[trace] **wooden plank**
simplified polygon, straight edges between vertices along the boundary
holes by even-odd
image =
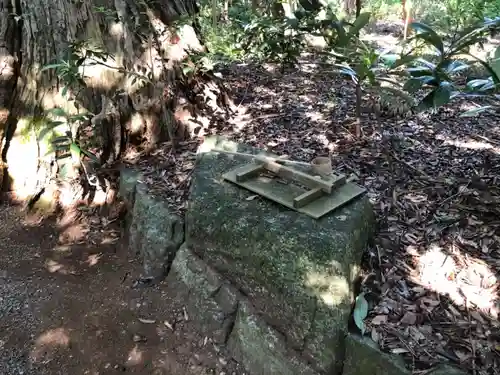
[[[289,167],[280,164],[276,162],[266,160],[258,158],[257,157],[256,161],[262,164],[263,167],[273,173],[282,178],[290,180],[299,182],[309,188],[314,189],[319,187],[326,193],[331,193],[332,189],[332,182],[329,180],[325,180],[309,175],[305,173]]]
[[[323,195],[323,191],[319,188],[317,188],[308,191],[295,198],[294,197],[293,204],[294,208],[298,209],[303,207],[315,200],[319,198]]]
[[[236,174],[236,179],[238,182],[242,182],[248,179],[256,176],[265,169],[263,167],[262,165],[249,164],[247,168],[243,169],[237,173]]]
[[[351,201],[364,194],[367,190],[362,187],[353,183],[346,183],[335,190],[333,194],[329,195],[324,195],[318,199],[297,211],[306,213],[310,216],[318,219],[324,215],[334,211],[340,208]]]
[[[259,176],[239,183],[236,178],[236,174],[249,168],[248,164],[223,174],[223,178],[237,185],[262,196],[291,209],[305,214],[313,218],[318,219],[327,214],[342,206],[365,193],[365,189],[353,183],[345,183],[337,187],[332,194],[325,194],[302,207],[298,208],[294,207],[294,199],[306,193],[304,189],[292,184],[279,184],[276,180]]]

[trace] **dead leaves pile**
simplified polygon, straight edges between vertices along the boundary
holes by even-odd
[[[147,154],[136,153],[128,155],[127,163],[134,168],[140,171],[142,176],[141,182],[146,184],[148,188],[148,192],[152,195],[160,198],[167,203],[172,212],[183,216],[187,205],[187,197],[190,185],[192,172],[195,164],[197,147],[201,141],[194,140],[187,142],[182,142],[176,148],[175,152],[172,151],[172,146],[170,142],[165,142],[153,151]]]

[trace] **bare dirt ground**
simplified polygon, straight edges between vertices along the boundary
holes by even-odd
[[[142,287],[136,283],[141,265],[129,256],[120,238],[120,229],[116,222],[106,225],[92,220],[76,225],[54,220],[40,222],[37,218],[25,219],[18,208],[4,205],[0,207],[0,362],[0,375],[111,374],[146,374],[165,375],[244,374],[236,364],[225,357],[222,348],[215,347],[208,338],[199,335],[183,308],[182,303],[166,292],[165,285]]]

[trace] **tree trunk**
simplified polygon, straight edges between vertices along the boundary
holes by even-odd
[[[351,15],[355,12],[356,8],[356,0],[345,0],[343,1],[344,5],[344,10],[347,15]]]
[[[183,15],[195,15],[198,10],[195,0],[136,1],[132,0],[0,0],[0,52],[2,68],[0,78],[0,136],[2,140],[2,159],[7,166],[3,182],[28,196],[34,194],[43,182],[54,170],[54,155],[51,140],[60,134],[60,128],[54,128],[53,117],[47,112],[54,108],[60,108],[70,115],[85,113],[96,114],[89,120],[78,123],[78,140],[82,149],[93,150],[97,155],[101,165],[113,163],[121,157],[126,146],[133,142],[143,148],[152,149],[158,142],[170,139],[172,143],[199,130],[202,116],[208,116],[226,109],[229,103],[221,82],[208,70],[204,70],[191,61],[191,54],[204,51],[196,25],[185,25],[177,30],[172,24]],[[41,70],[45,66],[62,61],[74,66],[65,73],[63,68]],[[183,67],[187,64],[196,69],[196,74],[187,73]]]

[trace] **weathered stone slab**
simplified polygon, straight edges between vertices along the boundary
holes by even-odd
[[[129,204],[131,215],[128,215],[129,248],[142,258],[145,276],[155,278],[163,278],[175,256],[177,251],[184,240],[184,222],[179,216],[171,213],[166,203],[150,195],[145,184],[140,182],[140,173],[125,169],[121,171],[120,194]]]
[[[286,347],[286,341],[282,334],[278,332],[265,323],[259,316],[252,312],[252,307],[247,301],[242,301],[239,305],[238,311],[235,323],[228,342],[229,351],[238,362],[243,363],[252,375],[266,375],[270,374],[291,375],[317,375],[318,373],[311,368],[290,349]]]
[[[234,323],[238,302],[241,297],[237,291],[195,255],[184,245],[177,252],[166,280],[166,284],[170,291],[176,294],[185,301],[189,316],[193,316],[202,333],[210,337],[218,344],[225,344]]]
[[[375,342],[367,337],[362,337],[351,333],[346,340],[346,358],[345,358],[343,375],[410,375],[413,373],[406,368],[401,358],[396,355],[392,355],[381,352]],[[428,374],[437,375],[466,375],[467,373],[452,366],[444,365],[437,368]]]
[[[211,338],[218,344],[225,344],[231,355],[253,375],[281,374],[286,375],[318,375],[315,371],[307,365],[299,353],[287,347],[283,335],[265,323],[259,316],[255,314],[248,300],[224,280],[184,245],[178,251],[166,280],[166,284],[170,292],[174,292],[178,300],[182,300],[190,316],[203,334]]]
[[[250,161],[246,158],[210,151],[219,148],[233,151],[256,154],[259,150],[215,137],[209,139],[202,145],[193,177],[186,221],[186,244],[197,255],[247,296],[265,322],[284,334],[289,348],[303,352],[313,366],[324,372],[340,370],[344,349],[344,342],[353,294],[353,282],[358,273],[360,261],[367,242],[371,236],[374,219],[372,208],[365,196],[332,213],[316,220],[264,199],[251,199],[252,193],[222,180],[222,174],[230,169]]]

